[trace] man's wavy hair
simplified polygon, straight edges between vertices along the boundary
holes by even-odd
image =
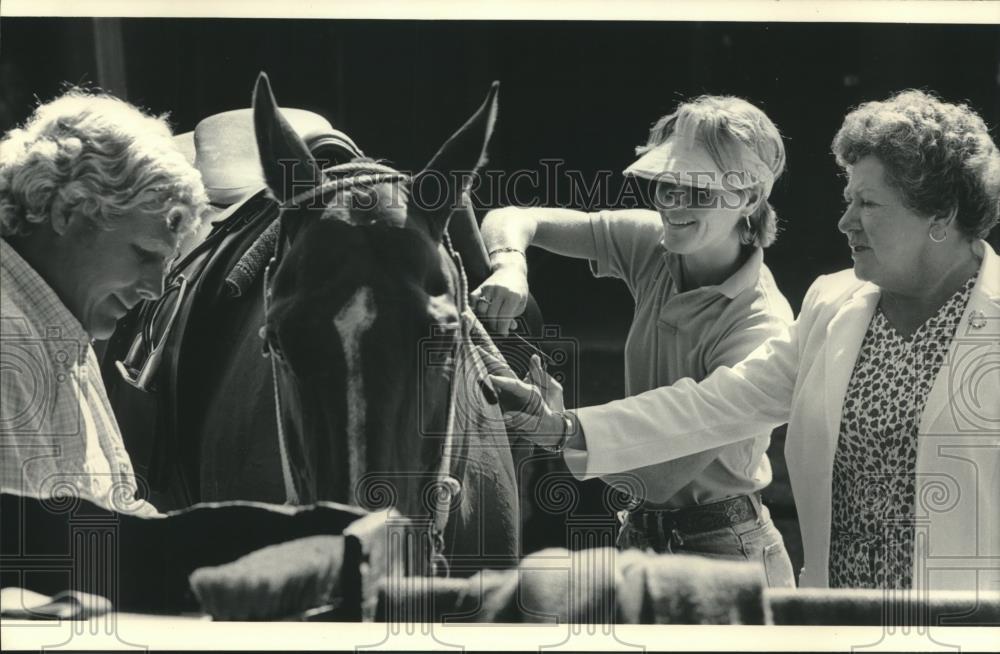
[[[119,218],[135,210],[162,213],[170,229],[179,233],[194,227],[201,219],[207,206],[207,199],[200,175],[173,143],[171,131],[164,117],[149,116],[127,102],[106,94],[72,88],[63,95],[38,107],[22,127],[10,131],[0,142],[0,236],[28,235],[39,225],[51,219],[53,210],[67,215],[78,210],[101,228],[112,229]]]
[[[867,156],[875,156],[885,168],[886,182],[899,191],[908,207],[922,216],[945,215],[957,208],[956,224],[963,233],[972,238],[984,238],[1000,219],[1000,153],[982,118],[966,105],[946,103],[929,93],[918,90],[905,90],[884,101],[867,102],[848,114],[833,141],[832,148],[838,164],[845,169]]]

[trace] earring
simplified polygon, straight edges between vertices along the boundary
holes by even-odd
[[[928,234],[931,241],[935,243],[943,243],[947,238],[947,232],[942,226],[938,225],[934,225],[929,229]],[[940,238],[937,238],[935,234],[935,227],[942,227],[942,231],[938,232],[940,234]]]
[[[754,231],[751,223],[749,214],[745,214],[744,216],[746,223],[746,228],[740,235],[740,240],[742,244],[749,245],[753,243],[755,239]]]

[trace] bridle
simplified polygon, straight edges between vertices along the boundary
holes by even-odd
[[[209,267],[216,252],[223,247],[226,240],[260,217],[263,210],[259,201],[264,199],[262,189],[244,200],[226,209],[216,222],[217,226],[208,237],[194,248],[180,261],[173,265],[165,276],[163,293],[155,300],[143,302],[137,309],[136,322],[138,329],[123,359],[113,361],[121,379],[129,385],[144,393],[156,392],[163,380],[161,370],[169,346],[176,341],[175,333],[190,294],[198,294],[197,284]],[[164,315],[167,319],[159,330],[160,320]]]
[[[282,209],[296,207],[304,203],[314,201],[317,197],[321,198],[328,193],[351,189],[356,186],[372,186],[384,183],[407,183],[411,180],[411,176],[400,172],[388,166],[374,162],[367,162],[363,161],[339,164],[322,169],[326,176],[338,176],[312,188],[295,195],[282,203]]]
[[[348,162],[323,169],[324,175],[337,177],[296,195],[282,203],[278,219],[278,232],[276,248],[264,271],[263,297],[265,321],[269,313],[272,290],[271,279],[282,258],[284,242],[282,235],[284,210],[312,202],[330,193],[338,193],[361,186],[370,187],[386,183],[410,183],[411,176],[376,162]],[[461,493],[461,484],[450,474],[456,437],[454,432],[458,375],[453,375],[449,387],[445,436],[436,475],[430,526],[425,534],[430,540],[431,574],[448,576],[450,572],[444,553],[445,549],[444,533],[447,526],[453,500]],[[300,504],[300,498],[295,487],[282,420],[281,397],[278,375],[278,362],[283,356],[265,325],[261,329],[264,356],[271,361],[279,452],[287,504]],[[460,316],[467,300],[468,284],[459,254],[454,250],[446,231],[441,239],[458,272],[457,302]],[[453,358],[465,335],[464,329],[453,345]]]

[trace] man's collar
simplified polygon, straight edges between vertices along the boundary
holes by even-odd
[[[0,264],[4,277],[9,277],[18,284],[17,290],[26,295],[29,302],[32,316],[45,322],[38,326],[45,329],[56,327],[69,331],[60,334],[58,338],[71,339],[89,345],[93,339],[84,329],[80,322],[65,305],[48,283],[38,273],[8,242],[5,238],[0,238]],[[47,333],[39,336],[49,336]]]

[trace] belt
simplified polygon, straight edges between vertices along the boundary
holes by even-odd
[[[675,530],[690,534],[696,534],[731,526],[758,518],[760,501],[756,494],[744,495],[708,504],[673,510],[659,510],[640,507],[627,512],[629,521],[649,534],[663,533],[668,534]]]

